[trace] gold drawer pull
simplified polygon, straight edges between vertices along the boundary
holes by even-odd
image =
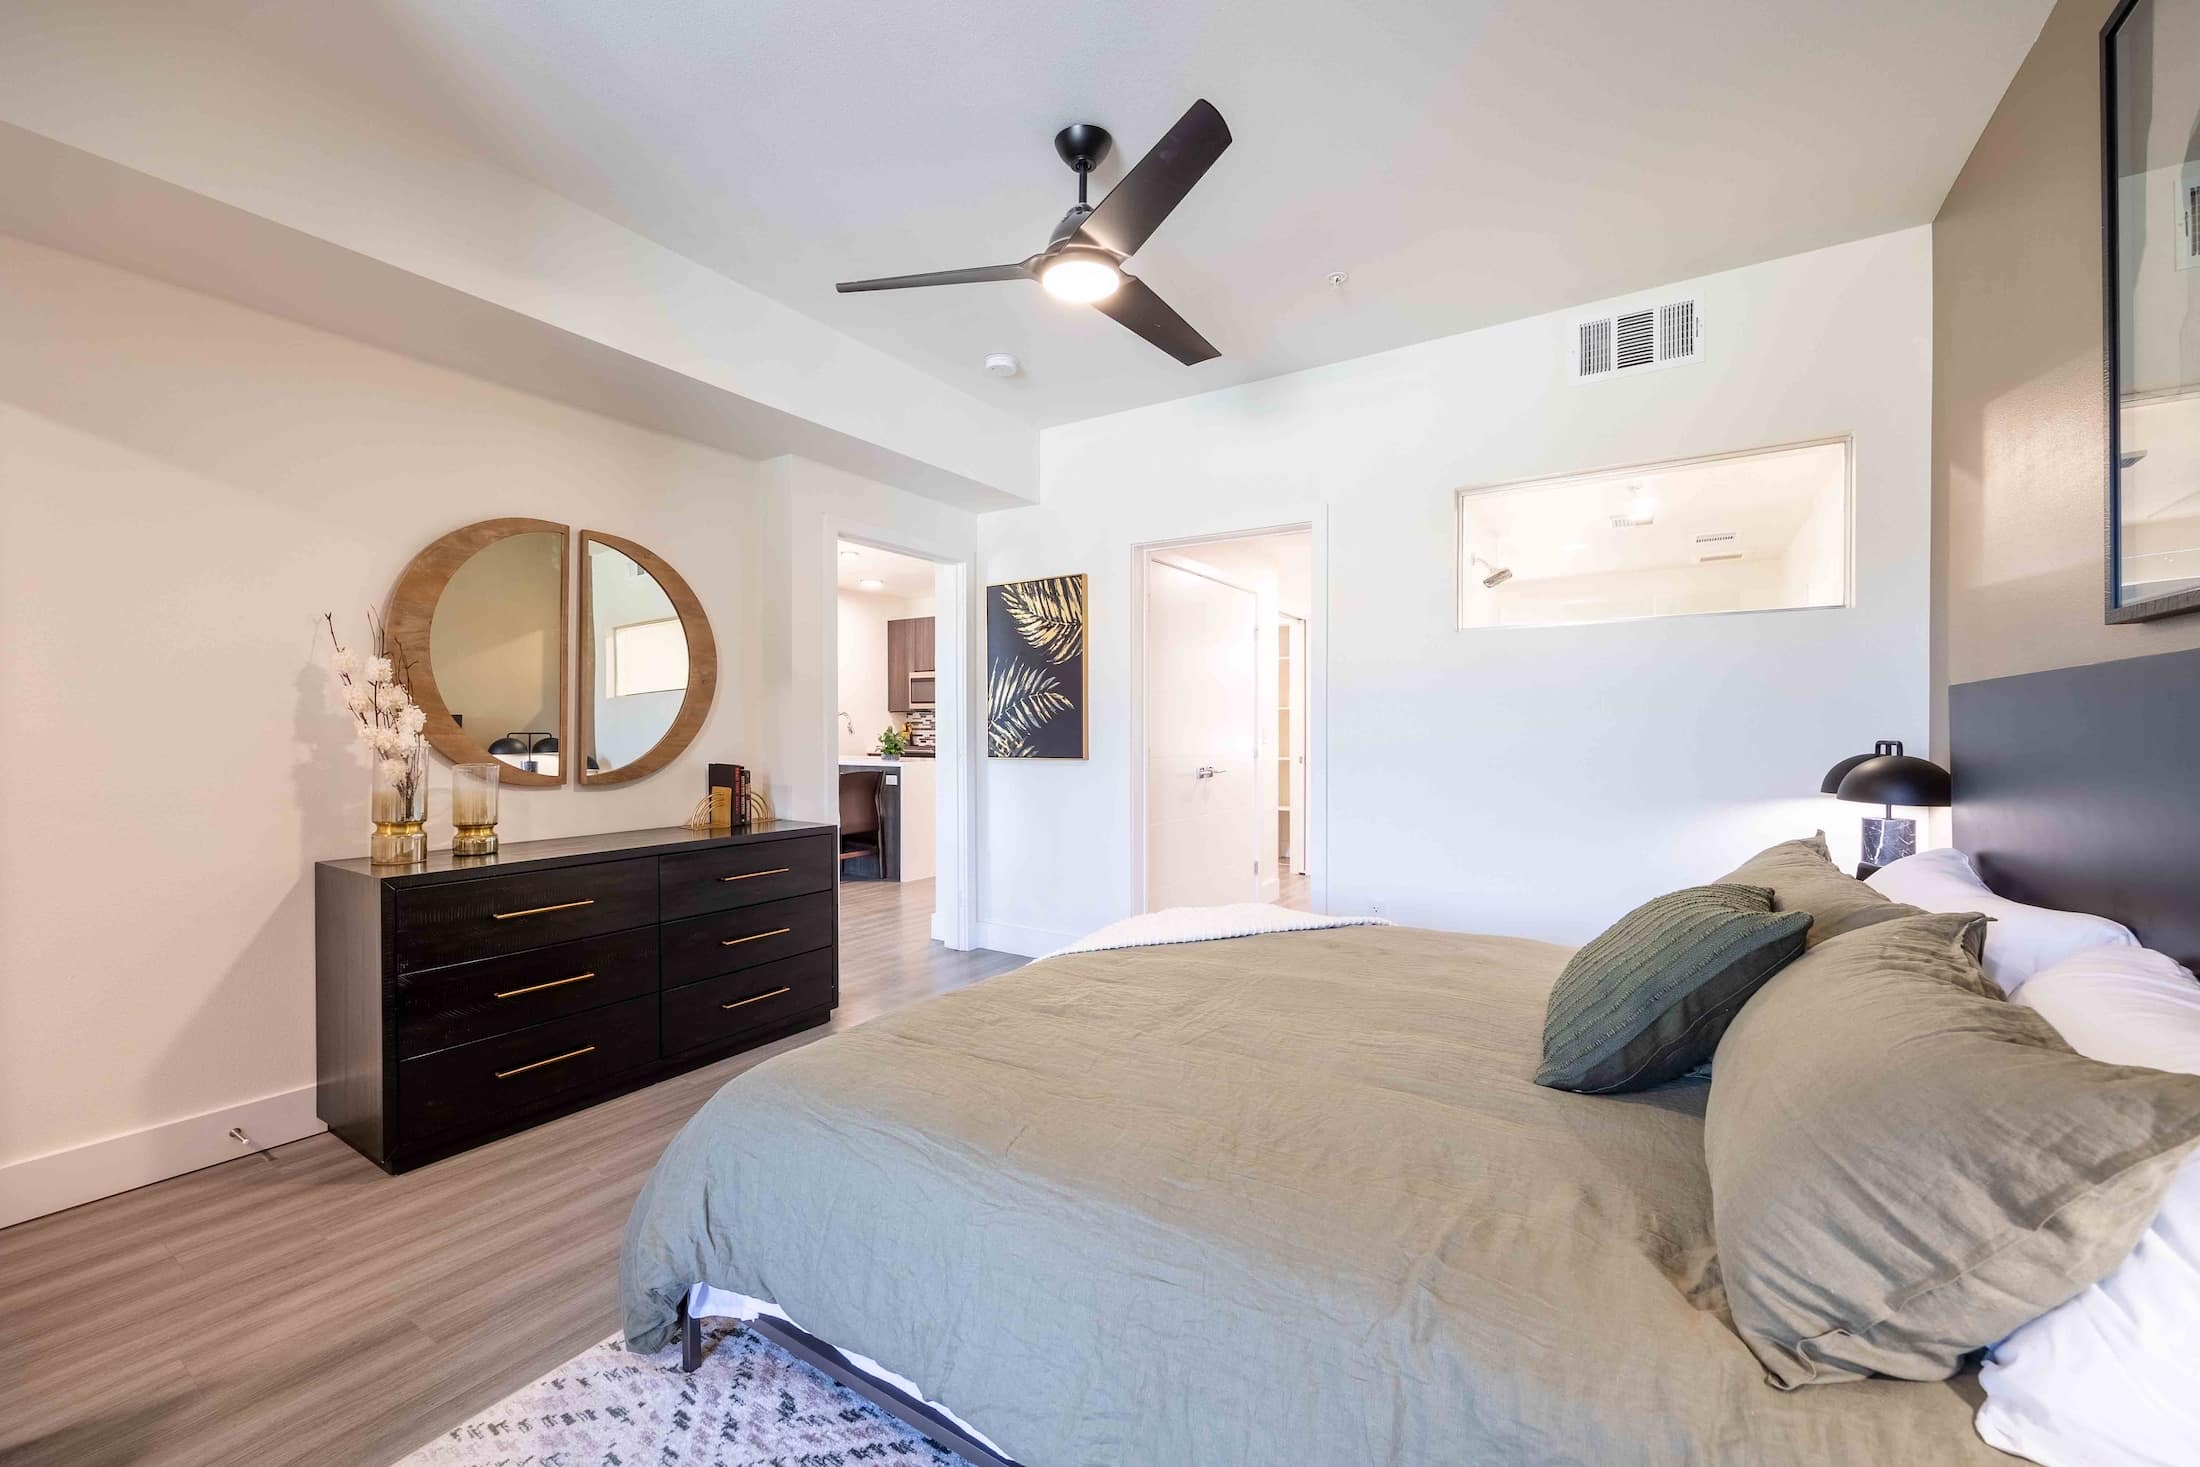
[[[575,983],[593,978],[596,974],[591,971],[570,977],[536,984],[512,990],[495,992],[493,996],[499,1000]]]
[[[792,927],[783,927],[775,930],[737,938],[722,940],[721,946],[731,946],[738,945],[790,933]]]
[[[495,1072],[495,1078],[502,1079],[551,1065],[595,1051],[596,1046],[590,1045],[579,1049],[524,1065],[508,1070]]]
[[[499,921],[583,907],[594,904],[594,898],[574,901],[511,912],[493,913],[493,919]]]
[[[726,876],[719,878],[723,882],[731,882],[787,873],[792,869],[783,867],[767,870]]]
[[[722,1004],[721,1009],[730,1010],[783,995],[791,991],[789,987],[782,987],[769,992],[731,1003]]]

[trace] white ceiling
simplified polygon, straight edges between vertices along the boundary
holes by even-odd
[[[1346,358],[1929,220],[2053,0],[1572,0],[1560,5],[1442,0],[1346,7],[1317,0],[1126,0],[1104,7],[693,0],[370,0],[310,7],[259,0],[167,0],[163,23],[213,23],[239,41],[250,64],[298,73],[396,132],[512,170],[1038,424],[1074,420]],[[1038,248],[1075,191],[1049,140],[1068,121],[1093,120],[1116,132],[1119,153],[1096,180],[1103,189],[1198,96],[1219,106],[1238,141],[1131,265],[1224,352],[1219,361],[1185,369],[1104,318],[1019,282],[841,298],[835,279],[1012,261]],[[998,381],[980,368],[987,352],[1015,352],[1025,374]]]
[[[843,540],[838,546],[838,566],[837,583],[840,589],[908,599],[933,596],[935,592],[935,567],[933,562]],[[879,582],[876,586],[864,586],[866,579]]]

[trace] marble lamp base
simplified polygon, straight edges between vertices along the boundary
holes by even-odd
[[[1916,823],[1914,819],[1866,817],[1862,820],[1863,838],[1861,861],[1864,866],[1876,869],[1916,853]]]

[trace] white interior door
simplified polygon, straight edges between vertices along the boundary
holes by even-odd
[[[1258,900],[1257,792],[1266,787],[1258,767],[1258,659],[1264,648],[1258,634],[1258,604],[1254,592],[1154,559],[1147,578],[1146,687],[1147,896],[1149,909]]]

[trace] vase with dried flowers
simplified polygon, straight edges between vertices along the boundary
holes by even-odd
[[[354,719],[361,742],[369,748],[372,764],[370,790],[370,860],[376,865],[403,865],[425,860],[428,789],[427,743],[423,735],[426,718],[405,687],[402,649],[387,645],[384,627],[370,610],[367,617],[372,653],[362,659],[336,637],[332,615],[324,614],[333,649],[332,666],[341,687],[344,705]]]

